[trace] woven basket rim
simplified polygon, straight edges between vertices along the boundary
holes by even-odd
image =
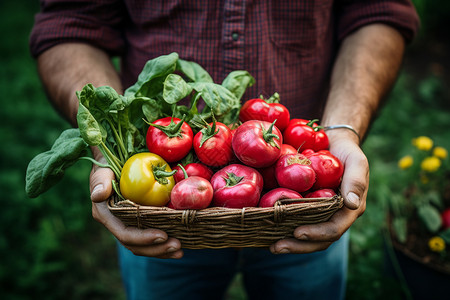
[[[222,211],[239,213],[243,210],[252,211],[269,211],[274,210],[276,206],[284,206],[288,205],[293,207],[297,206],[301,206],[307,203],[317,203],[331,201],[341,202],[343,200],[342,195],[338,194],[331,197],[302,198],[298,198],[282,199],[277,201],[273,207],[247,207],[239,208],[217,207],[208,207],[197,211],[215,211],[213,212]],[[108,199],[108,208],[111,210],[135,209],[144,210],[148,209],[155,210],[178,212],[182,212],[183,210],[174,209],[166,206],[153,206],[143,205],[137,204],[130,200],[118,200],[117,194],[116,196],[115,194]],[[302,202],[304,203],[297,203]]]
[[[144,206],[136,204],[129,200],[119,201],[115,195],[108,200],[108,207],[113,215],[117,217],[127,226],[134,226],[142,229],[149,228],[155,228],[166,232],[169,236],[179,239],[184,249],[203,249],[208,248],[215,249],[235,247],[267,247],[281,239],[293,237],[294,229],[303,224],[316,224],[329,220],[334,213],[343,206],[343,198],[339,194],[332,197],[289,199],[277,202],[273,207],[251,207],[237,208],[211,207],[199,210],[178,210],[167,207]]]

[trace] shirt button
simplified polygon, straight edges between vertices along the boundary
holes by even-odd
[[[239,39],[239,34],[237,32],[233,32],[232,34],[232,38],[235,42],[236,41]]]

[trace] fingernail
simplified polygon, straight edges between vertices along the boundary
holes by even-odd
[[[170,247],[165,251],[168,253],[176,252],[178,249],[174,247]]]
[[[306,234],[305,233],[302,233],[295,235],[295,238],[299,240],[308,240],[308,238]]]
[[[155,243],[157,244],[162,243],[166,241],[166,239],[159,237],[155,239],[154,242]]]
[[[359,207],[360,203],[360,200],[358,195],[353,192],[349,192],[347,195],[347,200],[355,206],[356,208]]]
[[[282,249],[281,249],[278,251],[276,252],[279,254],[286,254],[290,252],[288,249],[284,248]]]
[[[93,197],[99,193],[101,193],[103,190],[103,185],[101,184],[99,184],[95,186],[91,193],[91,197]]]

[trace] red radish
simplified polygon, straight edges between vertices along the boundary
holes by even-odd
[[[285,188],[277,188],[268,192],[261,197],[258,207],[272,207],[278,200],[287,199],[294,199],[303,198],[300,194],[295,191]],[[292,202],[295,203],[299,203],[297,202]]]

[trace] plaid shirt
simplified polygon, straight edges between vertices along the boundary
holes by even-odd
[[[282,103],[289,108],[293,117],[311,118],[320,116],[326,96],[330,72],[339,42],[354,30],[366,24],[377,22],[388,24],[398,29],[408,41],[412,39],[418,28],[418,17],[409,0],[386,1],[333,1],[329,0],[311,1],[294,1],[222,0],[218,1],[198,0],[170,0],[150,1],[128,0],[75,0],[71,1],[55,0],[41,0],[42,11],[36,15],[35,24],[30,37],[31,55],[36,56],[56,44],[66,42],[85,42],[101,48],[113,55],[122,56],[122,78],[125,89],[135,82],[146,61],[159,55],[177,52],[181,58],[199,63],[210,73],[215,82],[221,82],[230,71],[241,69],[249,71],[256,78],[256,84],[247,90],[244,100],[256,97],[262,94],[268,97],[276,91],[280,94]]]

